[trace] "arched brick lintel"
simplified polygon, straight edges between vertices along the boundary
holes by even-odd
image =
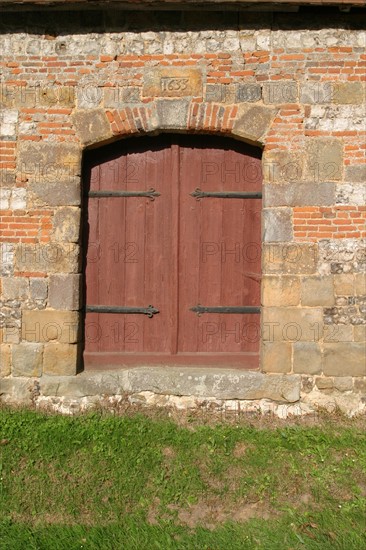
[[[124,137],[165,132],[210,133],[225,135],[262,147],[265,145],[266,136],[278,109],[258,104],[224,105],[220,104],[189,101],[183,99],[177,100],[161,99],[150,103],[133,107],[125,107],[121,109],[109,109],[79,110],[74,112],[73,119],[76,130],[83,148],[90,148]]]

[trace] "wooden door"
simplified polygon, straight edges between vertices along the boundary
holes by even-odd
[[[199,364],[257,368],[259,363],[259,322],[261,255],[261,173],[260,154],[257,149],[230,140],[209,136],[166,136],[133,139],[87,153],[84,164],[85,200],[85,292],[86,300],[84,361],[86,366],[122,366],[128,364]]]

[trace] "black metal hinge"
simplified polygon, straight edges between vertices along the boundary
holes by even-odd
[[[89,198],[98,198],[119,197],[147,197],[152,201],[161,194],[154,189],[155,188],[151,188],[147,191],[107,191],[109,190],[103,191],[91,191],[87,194]]]
[[[262,193],[260,192],[219,192],[203,192],[200,188],[196,188],[194,192],[189,194],[197,200],[207,197],[219,198],[250,199],[258,199],[262,198]]]
[[[233,314],[257,314],[261,312],[261,308],[256,306],[216,306],[212,307],[202,306],[199,304],[189,309],[194,312],[199,316],[205,313]]]
[[[151,318],[154,316],[152,315],[159,313],[159,310],[155,308],[150,304],[147,308],[141,307],[107,306],[86,306],[86,312],[91,313],[101,313],[122,314],[144,314]]]

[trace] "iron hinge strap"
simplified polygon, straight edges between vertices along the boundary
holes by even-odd
[[[194,192],[190,193],[190,195],[198,200],[209,197],[216,198],[251,199],[262,199],[262,192],[229,192],[231,191],[223,192],[207,192],[203,191],[199,188],[196,188]]]
[[[261,308],[256,306],[220,306],[208,307],[199,304],[189,309],[194,312],[199,316],[205,313],[233,314],[257,314],[261,312]]]
[[[100,313],[123,314],[144,314],[151,318],[154,316],[152,315],[159,313],[159,310],[150,305],[147,307],[136,307],[114,306],[95,306],[91,305],[86,307],[86,313]]]
[[[144,191],[114,191],[110,190],[96,191],[89,191],[88,196],[90,198],[100,198],[121,197],[147,197],[152,201],[161,194],[153,188],[148,189],[150,190]]]

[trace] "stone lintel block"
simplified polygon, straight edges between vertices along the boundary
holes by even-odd
[[[319,306],[330,306],[334,305],[335,301],[334,293],[333,276],[309,276],[302,279],[301,290],[301,301],[302,305],[314,307]]]
[[[77,133],[83,145],[90,145],[105,142],[112,138],[113,134],[107,116],[103,109],[92,109],[88,110],[77,110],[72,116],[73,122]]]
[[[315,273],[317,267],[318,253],[318,246],[315,244],[289,243],[273,243],[263,245],[263,273],[268,274],[311,274]]]
[[[264,203],[265,207],[292,206],[329,206],[335,204],[335,184],[331,182],[322,183],[304,182],[289,183],[284,185],[280,184],[267,184],[263,186],[264,194]]]
[[[53,229],[52,238],[57,242],[67,243],[78,242],[80,233],[80,226],[81,208],[69,206],[67,207],[58,208],[53,218]]]
[[[18,146],[17,167],[19,175],[30,183],[43,183],[47,185],[51,184],[60,186],[62,181],[70,181],[75,175],[80,174],[81,158],[81,152],[80,148],[77,144],[67,143],[36,143],[28,141],[20,141]]]
[[[295,276],[283,275],[280,276],[266,275],[262,278],[262,306],[295,306],[300,304],[300,278]]]
[[[5,344],[1,343],[0,346],[0,377],[5,377],[10,375],[11,371],[11,347],[9,344]]]
[[[233,127],[232,134],[246,141],[257,143],[264,143],[264,138],[268,131],[277,112],[277,109],[263,106],[261,105],[246,105],[239,107],[238,113]]]
[[[323,371],[325,375],[345,377],[344,376],[366,376],[366,343],[325,343],[324,346]]]
[[[335,138],[311,138],[306,142],[305,153],[306,176],[311,180],[317,182],[338,181],[342,179],[343,163],[343,145],[342,140]]]
[[[56,273],[76,273],[80,271],[80,263],[79,246],[74,243],[51,242],[46,244],[31,244],[21,243],[15,246],[15,268],[18,272]]]
[[[78,310],[80,306],[81,275],[77,274],[52,274],[49,279],[49,307],[59,310]]]
[[[47,343],[45,345],[44,354],[43,371],[45,375],[70,376],[74,375],[77,373],[79,358],[79,346],[75,344],[69,344]]]
[[[315,342],[295,342],[293,345],[293,369],[295,373],[315,375],[313,374],[320,374],[322,370],[321,361],[321,350],[319,344]]]
[[[28,342],[49,342],[74,343],[78,341],[79,331],[79,316],[77,312],[69,311],[43,310],[24,310],[22,314],[22,339]]]
[[[293,239],[292,214],[292,208],[281,207],[283,208],[267,208],[263,210],[263,238],[264,242],[283,242],[287,243]]]
[[[265,342],[262,346],[262,371],[270,373],[289,373],[292,369],[292,351],[290,342]]]
[[[13,376],[34,377],[38,377],[42,375],[43,345],[38,343],[31,343],[25,342],[13,346],[12,355],[12,372]]]
[[[353,296],[355,292],[354,275],[349,273],[338,274],[334,275],[334,284],[335,294],[338,296]]]
[[[211,397],[218,399],[270,399],[281,402],[297,402],[300,396],[301,379],[300,375],[288,375],[278,374],[268,375],[258,372],[227,369],[220,371],[214,368],[174,367],[141,367],[118,371],[109,371],[91,373],[84,372],[73,378],[60,377],[55,382],[44,376],[41,380],[41,392],[45,395],[63,395],[71,397],[77,397],[97,395],[117,395],[125,392],[134,393],[149,391],[164,395]]]
[[[312,342],[316,341],[323,332],[323,308],[305,308],[283,307],[268,307],[263,309],[262,316],[262,325],[263,341],[266,342],[280,341],[295,342],[299,341]]]
[[[187,129],[188,123],[189,102],[185,100],[175,100],[163,99],[156,102],[156,111],[158,119],[158,128],[163,129],[183,130]]]

